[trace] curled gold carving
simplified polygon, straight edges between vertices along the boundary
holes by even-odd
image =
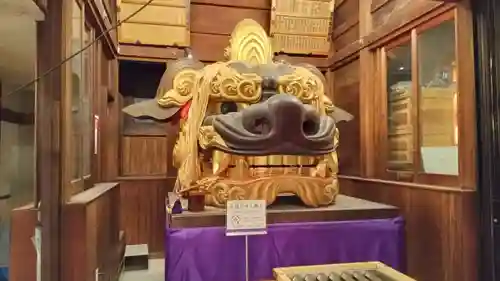
[[[228,199],[231,200],[242,200],[246,199],[247,195],[247,189],[242,188],[242,187],[237,185],[233,185],[228,191]]]
[[[198,78],[199,71],[192,69],[186,69],[182,70],[174,76],[173,83],[173,88],[169,90],[162,96],[158,100],[158,104],[163,107],[177,106],[181,106],[183,105],[192,98],[192,93]]]
[[[189,128],[185,124],[181,124],[179,133],[175,144],[173,150],[172,154],[173,158],[173,166],[176,168],[180,168],[182,164],[183,161],[188,157],[189,153],[189,148],[186,144],[189,132]]]
[[[231,48],[230,46],[226,46],[228,47],[224,48],[224,57],[226,60],[230,60],[231,52]]]
[[[260,99],[261,93],[261,86],[262,78],[258,75],[254,73],[247,73],[241,74],[234,69],[225,65],[219,69],[218,73],[210,84],[211,91],[210,96],[215,100],[229,100],[237,102],[242,102],[251,103]]]
[[[292,95],[296,97],[304,103],[310,104],[314,104],[324,109],[323,101],[324,102],[323,95],[324,97],[324,87],[323,83],[320,78],[307,69],[303,67],[296,67],[294,73],[288,75],[284,75],[280,77],[278,83],[280,92]],[[318,101],[318,98],[322,98]]]
[[[225,183],[221,182],[218,182],[211,187],[212,202],[211,203],[216,206],[220,206],[225,205],[229,197],[229,191],[230,187]]]
[[[225,143],[221,137],[216,133],[213,127],[214,126],[202,126],[199,131],[199,144],[202,149],[206,149],[210,147],[227,147]]]
[[[179,164],[178,173],[179,185],[178,189],[190,188],[196,181],[200,180],[201,175],[201,168],[199,156],[199,147],[198,138],[199,130],[205,118],[210,98],[210,83],[217,74],[219,70],[224,64],[222,63],[215,63],[205,67],[203,71],[203,77],[198,78],[192,93],[191,106],[189,110],[189,117],[186,121],[186,123],[182,125],[181,134],[177,143],[179,147],[178,150],[182,158],[176,159]]]
[[[193,93],[198,82],[202,83],[203,79],[209,79],[209,89],[202,89],[201,95],[209,95],[209,98],[215,100],[231,100],[237,102],[242,102],[251,103],[260,99],[261,93],[261,84],[262,78],[258,75],[254,73],[249,73],[241,74],[232,68],[228,67],[226,63],[219,63],[217,72],[211,72],[214,74],[212,78],[205,77],[206,67],[202,72],[191,69],[185,69],[176,74],[173,81],[173,88],[165,93],[162,97],[158,99],[158,104],[163,107],[177,106],[181,106],[193,98]]]
[[[273,58],[273,54],[271,41],[266,32],[254,19],[245,19],[237,24],[231,35],[230,42],[230,46],[225,50],[225,54],[228,56],[230,60],[237,61],[244,61],[254,65],[271,63]]]
[[[324,95],[322,99],[323,105],[324,103],[325,111],[328,114],[333,113],[333,112],[335,108],[332,101],[325,95]]]
[[[283,84],[282,92],[285,93],[299,97],[301,96],[303,91],[304,91],[304,86],[301,82],[302,79],[298,78],[290,81],[286,84]]]
[[[338,184],[336,177],[330,178],[315,178],[293,175],[283,175],[281,176],[266,177],[244,181],[236,181],[224,178],[219,178],[216,183],[208,186],[204,189],[207,193],[207,204],[219,207],[225,207],[228,200],[255,199],[265,199],[268,205],[274,202],[278,194],[285,193],[295,193],[307,206],[315,207],[332,204],[338,194]]]

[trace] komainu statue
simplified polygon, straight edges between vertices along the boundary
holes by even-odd
[[[157,120],[180,118],[180,131],[173,152],[174,166],[178,168],[178,176],[175,189],[180,195],[196,192],[205,194],[205,204],[224,208],[227,200],[250,199],[264,199],[270,205],[278,195],[289,194],[297,195],[306,205],[314,207],[333,203],[339,190],[337,178],[338,163],[336,151],[339,135],[335,122],[352,120],[352,115],[335,107],[325,93],[325,78],[317,68],[308,64],[296,65],[274,61],[270,38],[259,24],[253,20],[245,19],[238,24],[232,34],[226,53],[227,61],[205,65],[190,56],[169,63],[160,83],[156,99],[131,105],[125,108],[125,112],[137,118],[153,118]]]

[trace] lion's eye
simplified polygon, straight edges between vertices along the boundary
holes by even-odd
[[[238,111],[238,107],[236,103],[234,102],[222,102],[220,106],[220,110],[221,114],[225,114],[233,112],[237,112]]]

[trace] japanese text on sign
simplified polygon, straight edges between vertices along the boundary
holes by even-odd
[[[265,200],[233,200],[227,202],[226,217],[226,233],[228,236],[247,235],[251,235],[266,234],[266,204]]]

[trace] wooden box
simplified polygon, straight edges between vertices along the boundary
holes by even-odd
[[[388,142],[389,150],[388,161],[389,169],[402,170],[411,170],[413,167],[413,156],[414,146],[412,113],[411,92],[409,91],[402,92],[392,92],[389,97],[388,110]]]
[[[172,46],[185,47],[190,45],[189,16],[189,1],[181,0],[155,0],[140,12],[133,16],[119,27],[119,43],[165,46]],[[143,5],[148,1],[144,0],[122,0],[119,4],[119,19],[123,21],[129,17]]]
[[[271,15],[270,32],[274,52],[281,52],[289,54],[301,54],[328,55],[331,43],[330,39],[335,1],[329,0],[272,0]]]
[[[330,264],[326,265],[302,266],[278,268],[273,269],[274,276],[277,281],[314,280],[337,281],[362,280],[375,281],[417,281],[405,275],[380,262],[362,262],[360,263]],[[330,276],[336,278],[328,279],[317,278],[321,275],[324,275],[323,278]]]

